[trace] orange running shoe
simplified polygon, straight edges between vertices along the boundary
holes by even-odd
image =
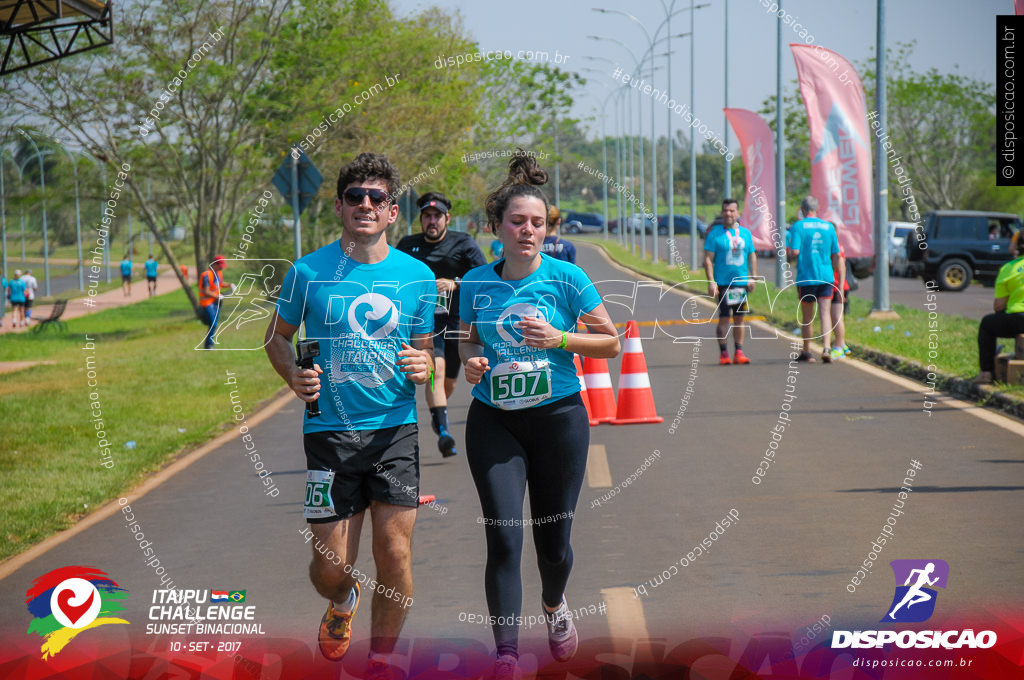
[[[351,612],[346,614],[337,611],[333,606],[333,602],[329,602],[327,610],[323,617],[320,625],[318,638],[320,652],[327,659],[333,661],[341,660],[348,651],[351,639],[351,622],[358,608],[361,593],[359,584],[355,583],[354,587],[356,600]]]
[[[723,351],[720,355],[719,365],[731,365],[732,361],[729,356],[727,351]]]
[[[734,363],[739,364],[751,364],[750,360],[745,355],[741,349],[736,349],[734,356]]]

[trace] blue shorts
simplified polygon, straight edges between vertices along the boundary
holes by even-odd
[[[812,284],[804,286],[798,286],[798,293],[802,302],[807,301],[813,301],[815,299],[832,299],[833,295],[836,290],[836,286],[832,283],[824,283],[816,282]]]

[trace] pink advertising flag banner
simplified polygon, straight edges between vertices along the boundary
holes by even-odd
[[[1015,15],[1024,15],[1024,0],[1014,0]]]
[[[775,166],[773,147],[774,139],[768,124],[757,113],[745,109],[725,108],[724,111],[739,140],[745,169],[746,189],[744,212],[740,223],[751,231],[755,248],[759,250],[776,250],[773,241],[777,240],[781,245],[781,239],[772,237],[776,227],[774,208],[776,199]]]
[[[849,258],[873,256],[871,151],[864,91],[861,81],[854,67],[840,55],[817,45],[791,44],[798,74],[800,90],[806,106],[810,139],[811,193],[820,202],[819,217],[835,224],[840,240]]]

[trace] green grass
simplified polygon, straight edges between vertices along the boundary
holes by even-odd
[[[0,537],[0,559],[6,558],[69,526],[85,514],[125,492],[184,451],[210,439],[233,421],[229,390],[223,383],[226,369],[235,372],[244,413],[253,414],[258,402],[272,396],[283,384],[261,351],[196,352],[192,349],[202,341],[205,328],[193,315],[184,292],[177,291],[130,305],[68,321],[67,333],[6,335],[0,346],[0,361],[49,360],[57,364],[0,375],[0,399],[4,403],[5,425],[0,434]],[[103,468],[93,420],[93,402],[98,402],[114,466]],[[266,321],[248,324],[236,337],[248,346],[261,347]],[[86,357],[95,355],[96,388],[88,385]],[[96,350],[84,350],[87,334],[93,340]],[[123,447],[130,439],[137,443],[135,450]]]
[[[922,366],[935,365],[936,373],[967,379],[973,378],[978,370],[977,334],[978,322],[961,316],[939,314],[936,321],[938,329],[937,349],[930,349],[928,337],[930,332],[928,312],[923,306],[926,297],[922,291],[920,309],[898,304],[891,306],[901,317],[897,320],[885,321],[870,319],[871,301],[851,294],[850,311],[846,318],[847,343],[856,351],[872,350],[896,356],[904,363],[915,362]],[[798,327],[799,303],[795,289],[791,287],[779,293],[774,284],[768,283],[751,294],[750,302],[753,313],[763,315],[772,323],[791,333]],[[682,266],[671,266],[661,262],[654,264],[633,254],[613,240],[606,241],[600,238],[573,236],[573,240],[580,240],[602,245],[614,259],[660,279],[676,283],[684,278]],[[1024,398],[1024,386],[1000,385],[1001,391]],[[707,294],[706,283],[687,286],[690,290],[703,295]],[[705,276],[702,268],[689,276],[703,281]],[[760,273],[768,278],[774,278],[774,270]],[[688,260],[689,252],[683,252],[681,257]],[[929,358],[929,352],[935,351],[935,358]]]

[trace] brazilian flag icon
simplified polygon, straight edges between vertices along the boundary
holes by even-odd
[[[237,603],[241,603],[245,601],[247,590],[242,590],[240,591],[230,591],[228,597],[230,601]]]

